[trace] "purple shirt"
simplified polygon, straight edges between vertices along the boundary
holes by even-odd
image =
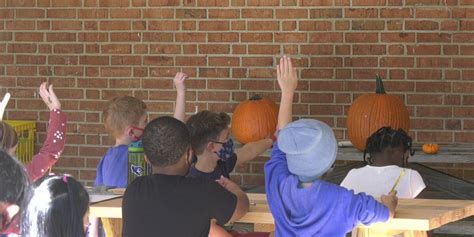
[[[389,217],[389,209],[371,197],[363,193],[355,195],[353,192],[339,186],[321,180],[317,180],[308,188],[299,188],[299,180],[295,175],[291,174],[287,167],[286,154],[279,150],[277,143],[275,141],[271,156],[271,160],[266,163],[265,168],[265,178],[266,192],[268,203],[275,221],[275,236],[320,236],[343,237],[355,227],[359,223],[368,224],[387,221]]]
[[[97,168],[95,186],[103,185],[109,187],[124,188],[128,187],[127,186],[128,171],[127,173],[128,165],[128,145],[120,145],[118,146],[109,148],[105,155],[102,158]]]

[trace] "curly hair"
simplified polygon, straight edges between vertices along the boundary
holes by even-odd
[[[368,153],[372,157],[374,153],[382,152],[388,148],[399,148],[399,147],[403,148],[403,151],[409,151],[412,156],[414,154],[414,150],[412,150],[412,138],[402,129],[395,130],[390,127],[382,127],[371,135],[367,140],[366,145],[364,152],[363,158],[365,163],[370,164],[374,163],[372,158],[366,157]]]

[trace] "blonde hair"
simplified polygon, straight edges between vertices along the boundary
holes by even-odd
[[[9,125],[5,122],[4,121],[0,121],[0,148],[7,150],[12,148],[17,145],[18,141],[18,137],[16,131]]]
[[[111,100],[107,102],[106,106],[103,112],[104,118],[104,122],[106,130],[114,137],[119,137],[124,131],[128,126],[133,125],[135,126],[139,124],[139,122],[142,117],[146,112],[146,105],[143,101],[131,96],[119,96],[121,97],[116,97]]]

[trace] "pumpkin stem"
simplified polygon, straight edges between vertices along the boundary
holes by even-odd
[[[382,80],[380,76],[381,75],[376,74],[376,94],[386,94],[383,84]]]
[[[262,98],[260,95],[256,94],[254,95],[249,99],[252,100],[261,100]]]

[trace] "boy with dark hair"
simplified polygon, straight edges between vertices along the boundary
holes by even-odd
[[[394,216],[397,200],[395,193],[381,197],[382,203],[377,202],[373,197],[362,194],[354,195],[354,193],[342,187],[324,181],[319,178],[331,168],[336,158],[337,150],[337,143],[332,129],[327,125],[319,121],[311,119],[303,119],[292,122],[292,103],[297,84],[296,70],[288,57],[283,57],[277,67],[277,76],[282,94],[278,119],[278,141],[274,143],[270,161],[265,164],[265,181],[266,193],[269,207],[274,217],[276,229],[275,236],[320,236],[343,237],[355,227],[358,223],[369,224],[376,222],[385,221]]]
[[[270,138],[248,143],[241,148],[234,151],[234,146],[233,141],[230,137],[230,129],[229,127],[231,119],[226,113],[218,113],[205,110],[198,113],[190,117],[186,123],[191,135],[191,145],[198,160],[192,166],[188,175],[192,177],[207,177],[213,180],[219,179],[220,176],[229,177],[235,166],[251,160],[255,158],[266,150],[271,147],[273,140]]]
[[[185,176],[188,172],[191,164],[192,154],[189,132],[184,123],[172,117],[161,117],[150,122],[146,127],[142,139],[147,162],[152,165],[153,175],[138,177],[128,186],[123,199],[123,236],[139,236],[143,237],[150,236],[208,236],[212,219],[216,219],[219,224],[237,220],[248,211],[249,201],[245,193],[233,182],[223,177],[217,182],[206,178],[190,178]]]
[[[420,174],[415,170],[410,169],[406,167],[409,156],[415,154],[412,150],[412,138],[402,129],[395,130],[390,127],[382,127],[371,135],[367,140],[366,147],[364,154],[364,160],[367,164],[365,167],[354,169],[350,171],[341,183],[342,186],[357,193],[363,192],[376,197],[389,192],[393,186],[397,192],[397,194],[400,198],[414,198],[418,196],[426,186]],[[365,158],[368,153],[369,157]]]

